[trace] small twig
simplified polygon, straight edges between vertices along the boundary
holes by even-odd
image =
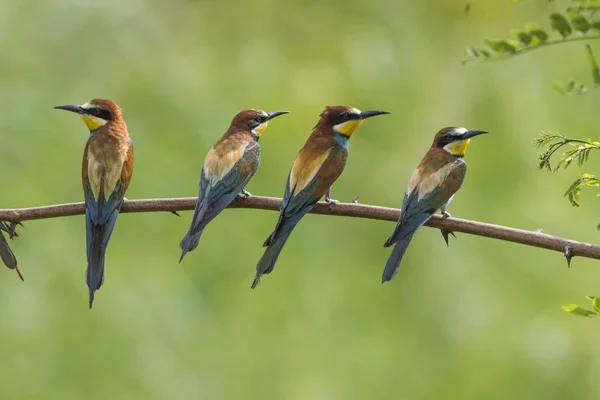
[[[445,219],[435,214],[426,226],[448,231],[459,232],[512,242],[557,251],[563,254],[567,245],[572,256],[600,259],[600,246],[588,243],[566,239],[532,231],[528,231],[507,227],[451,217]],[[352,217],[390,221],[397,221],[400,213],[399,209],[352,203],[339,203],[332,207],[324,202],[319,202],[311,212],[317,214]],[[71,203],[66,204],[29,208],[0,210],[0,221],[18,222],[31,220],[64,217],[85,214],[85,203]],[[194,196],[186,198],[173,198],[130,200],[125,200],[120,213],[147,212],[156,212],[193,210],[197,200]],[[255,196],[245,198],[238,196],[229,208],[244,208],[279,211],[282,200],[278,198]]]
[[[511,54],[507,54],[486,59],[476,59],[478,58],[463,60],[462,63],[463,65],[480,62],[501,61],[515,57],[520,55],[523,53],[538,49],[544,48],[559,44],[563,44],[581,41],[593,40],[600,39],[600,34],[595,36],[586,36],[574,37],[567,39],[560,39],[549,41],[544,42],[536,45],[526,47],[522,47],[518,48],[515,52]]]

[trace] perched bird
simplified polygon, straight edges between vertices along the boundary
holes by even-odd
[[[399,220],[392,234],[383,246],[388,247],[395,246],[387,262],[382,278],[382,282],[391,280],[397,272],[403,255],[416,231],[431,218],[439,208],[445,219],[451,215],[446,212],[446,207],[463,182],[466,172],[466,164],[463,159],[471,138],[488,132],[479,130],[470,130],[460,127],[448,127],[439,131],[434,138],[433,144],[411,176],[403,201]]]
[[[133,172],[134,162],[133,146],[120,108],[111,100],[95,99],[81,105],[63,105],[54,108],[78,113],[91,133],[84,150],[82,166],[82,178],[86,209],[86,225],[87,259],[86,281],[89,288],[89,305],[91,309],[94,298],[94,292],[102,286],[104,279],[104,265],[106,248],[112,232]]]
[[[0,221],[0,257],[7,268],[16,270],[16,271],[20,279],[23,281],[24,279],[18,268],[18,263],[16,257],[11,249],[2,232],[3,231],[7,232],[10,238],[16,235],[14,228],[14,224],[8,225],[5,221]]]
[[[320,120],[313,129],[303,148],[299,151],[288,177],[279,218],[274,230],[264,243],[266,249],[256,268],[257,272],[251,288],[257,287],[262,274],[269,274],[273,269],[281,251],[293,229],[303,216],[310,211],[319,200],[325,195],[328,203],[333,206],[337,201],[330,198],[330,188],[341,174],[345,166],[348,153],[348,140],[365,119],[376,116],[390,113],[376,110],[361,111],[355,108],[342,106],[328,106],[320,116]]]
[[[245,196],[251,196],[244,188],[258,169],[260,161],[260,148],[258,141],[271,119],[289,112],[285,111],[274,111],[268,113],[258,109],[249,109],[238,112],[233,119],[228,130],[210,150],[205,159],[200,178],[199,189],[199,194],[189,230],[180,243],[182,253],[179,262],[183,260],[186,253],[195,249],[198,245],[201,235],[207,224],[231,203],[240,192]]]

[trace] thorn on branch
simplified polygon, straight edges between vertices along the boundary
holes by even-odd
[[[564,249],[564,255],[567,261],[567,265],[569,269],[570,268],[571,260],[574,256],[572,248],[568,245],[566,245]]]
[[[454,232],[444,229],[440,229],[440,231],[448,247],[449,247],[449,235],[451,235],[455,238],[457,239],[457,238]]]

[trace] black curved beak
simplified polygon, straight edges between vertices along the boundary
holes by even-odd
[[[268,117],[269,121],[270,120],[278,116],[286,114],[290,114],[289,113],[288,111],[273,111],[267,113]]]
[[[59,106],[55,106],[54,109],[58,109],[65,110],[73,112],[80,114],[84,114],[86,112],[85,111],[81,106],[77,105],[63,105]]]
[[[479,130],[469,130],[463,134],[461,140],[464,139],[468,139],[479,135],[488,133],[487,131]]]
[[[360,119],[365,119],[376,116],[381,115],[387,114],[391,114],[391,113],[386,111],[372,110],[365,110],[360,113]]]

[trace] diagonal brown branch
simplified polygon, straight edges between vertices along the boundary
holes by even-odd
[[[588,243],[575,241],[540,233],[457,218],[450,218],[443,220],[441,216],[436,215],[425,225],[430,227],[482,236],[561,252],[570,256],[577,256],[595,259],[600,259],[600,246]],[[350,203],[339,203],[332,207],[323,202],[319,202],[311,212],[317,214],[352,217],[390,221],[397,221],[401,210],[392,208]],[[29,208],[0,210],[0,221],[21,222],[31,220],[71,216],[84,214],[85,210],[84,203],[71,203],[66,204]],[[166,198],[156,199],[126,200],[121,208],[121,213],[144,212],[157,212],[189,210],[193,210],[196,202],[195,196],[186,198]],[[278,211],[283,201],[279,198],[256,196],[245,198],[238,196],[229,208],[246,208]]]

